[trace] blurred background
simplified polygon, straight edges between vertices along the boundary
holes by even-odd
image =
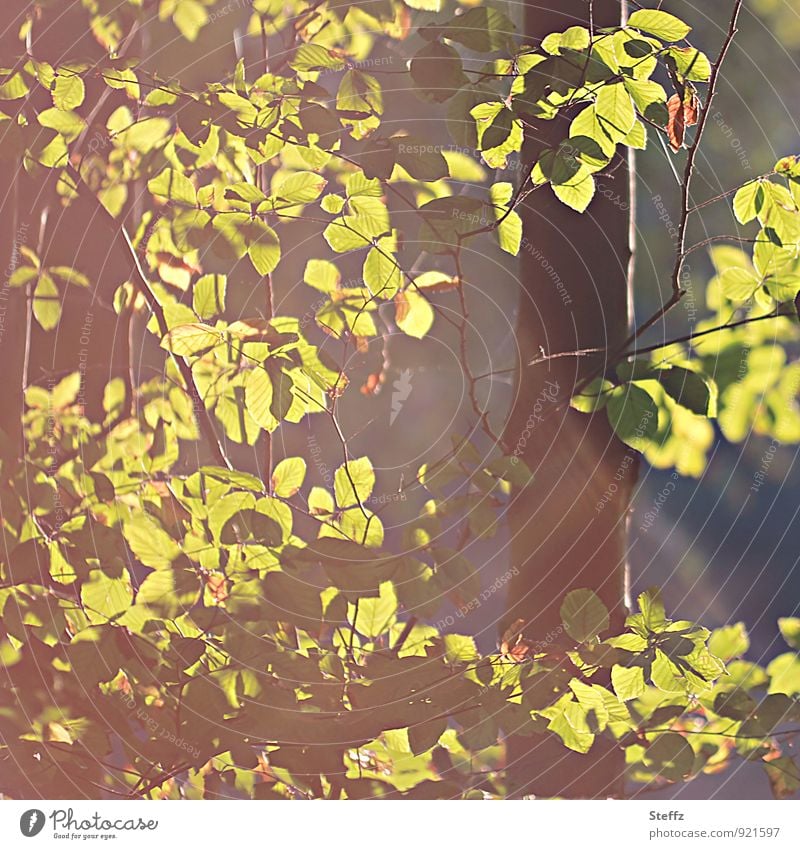
[[[711,628],[744,620],[750,633],[752,659],[763,663],[785,650],[776,625],[777,617],[797,615],[800,604],[799,532],[800,485],[798,446],[773,443],[769,438],[750,436],[741,444],[732,445],[718,438],[710,453],[708,467],[700,479],[676,478],[670,473],[643,468],[632,521],[631,573],[635,592],[654,584],[663,586],[668,610],[680,617],[696,620]],[[800,91],[794,82],[800,53],[800,4],[795,0],[748,0],[722,78],[699,157],[695,201],[711,197],[771,170],[779,157],[800,152],[800,134],[797,121]],[[662,196],[675,209],[677,186],[662,149],[655,145],[639,157],[639,264],[637,274],[637,315],[647,315],[656,305],[657,270],[670,262],[671,245],[652,197]],[[770,798],[765,776],[744,765],[723,775],[700,779],[668,794],[688,798]],[[712,54],[722,38],[731,5],[723,0],[699,4],[674,0],[668,7],[695,27],[692,37]],[[691,258],[691,282],[699,318],[703,319],[705,282],[714,274],[710,262],[699,252]],[[728,203],[722,202],[706,209],[702,221],[709,233],[736,233]],[[686,333],[686,315],[676,317],[676,333]],[[706,237],[697,227],[694,241]]]
[[[653,584],[663,587],[667,609],[676,618],[695,620],[711,628],[742,621],[749,627],[752,659],[763,663],[785,650],[775,620],[800,612],[800,482],[796,445],[781,445],[754,435],[732,446],[718,435],[703,473],[697,480],[642,466],[631,524],[630,564],[634,595]],[[381,514],[390,546],[400,544],[409,523],[425,508],[425,491],[410,484],[420,465],[443,455],[451,448],[451,435],[466,435],[472,420],[458,336],[446,322],[438,318],[430,335],[418,342],[400,333],[377,337],[363,350],[347,352],[346,366],[353,384],[341,401],[338,414],[353,457],[371,456],[379,478],[370,508]],[[800,152],[800,132],[796,118],[800,109],[800,0],[748,0],[719,87],[698,159],[694,201],[700,202],[770,171],[779,157]],[[515,261],[489,238],[469,244],[465,258],[469,278],[464,283],[471,322],[467,355],[473,375],[506,370],[517,362],[513,331],[519,288]],[[468,133],[444,118],[442,105],[423,103],[404,83],[405,63],[421,43],[414,33],[404,43],[374,46],[364,67],[385,85],[386,130],[405,129],[459,162],[465,180],[517,180],[519,166],[493,176],[471,153]],[[649,149],[638,156],[638,265],[636,275],[636,312],[641,319],[653,313],[662,302],[674,253],[664,209],[676,217],[679,193],[674,159],[651,133]],[[246,4],[234,0],[203,30],[189,52],[152,51],[152,67],[165,77],[178,77],[188,85],[222,79],[242,56],[250,66],[259,62],[260,39],[245,35]],[[307,258],[325,255],[318,226],[300,221],[274,279],[276,312],[300,316],[303,329],[339,364],[344,354],[341,344],[314,326],[320,293],[302,283]],[[466,553],[477,569],[486,598],[479,608],[460,618],[451,607],[439,612],[440,623],[453,616],[451,630],[474,634],[483,652],[497,647],[497,625],[506,608],[507,535],[501,525],[492,539],[471,545]],[[282,427],[274,436],[275,460],[300,454],[308,459],[310,485],[330,486],[334,470],[341,461],[341,444],[324,415]],[[724,773],[651,795],[690,798],[771,798],[764,770],[744,764]],[[670,0],[661,5],[693,25],[692,42],[714,57],[723,39],[730,14],[731,0]],[[688,306],[671,314],[666,338],[683,335],[707,315],[704,287],[714,272],[706,255],[700,251],[691,257]],[[241,267],[239,283],[229,296],[231,318],[256,315],[263,306],[263,290],[252,273]],[[446,267],[419,249],[417,225],[393,209],[403,236],[402,264],[421,272]],[[510,376],[501,374],[480,382],[481,401],[491,412],[494,425],[502,425],[514,388]],[[721,202],[706,209],[689,239],[693,243],[712,233],[735,233],[729,202]],[[258,470],[261,458],[253,447],[227,446],[236,465]],[[153,45],[170,44],[170,22],[156,22],[149,33]],[[344,286],[360,277],[360,263],[345,258],[339,263]],[[457,309],[454,293],[433,295],[442,312]],[[382,370],[385,380],[378,393],[358,390]],[[518,21],[521,4],[509,3],[508,12]],[[663,341],[652,331],[648,342]]]
[[[706,469],[696,480],[642,465],[631,521],[630,561],[633,596],[652,585],[662,586],[668,611],[676,618],[695,620],[711,628],[744,621],[751,637],[750,659],[763,663],[785,650],[775,621],[800,612],[800,479],[797,447],[750,434],[741,444],[728,444],[717,431]],[[348,363],[354,383],[386,366],[385,383],[378,394],[348,392],[339,410],[352,456],[370,455],[379,473],[372,509],[382,514],[390,541],[400,542],[405,527],[424,509],[425,493],[409,484],[421,463],[433,461],[449,449],[451,434],[466,434],[472,419],[457,335],[439,318],[431,334],[419,342],[400,334],[377,339]],[[771,171],[779,157],[800,152],[798,64],[800,57],[800,0],[748,0],[721,79],[697,164],[693,201],[701,202]],[[648,150],[638,155],[638,263],[636,275],[636,315],[642,320],[662,304],[675,251],[664,210],[676,222],[679,203],[678,169],[683,164],[651,134]],[[466,291],[472,326],[468,354],[472,374],[505,370],[515,364],[514,328],[519,286],[514,259],[500,252],[492,238],[470,243]],[[414,36],[388,50],[377,44],[371,55],[372,69],[387,91],[388,126],[405,129],[453,157],[468,158],[469,137],[442,117],[443,107],[424,103],[390,76],[400,71],[420,40]],[[507,535],[501,525],[493,539],[470,545],[466,553],[479,572],[485,598],[478,608],[460,617],[452,607],[443,607],[438,620],[451,630],[475,635],[481,651],[492,651],[497,646],[497,623],[506,608]],[[743,763],[723,774],[700,779],[647,797],[718,798],[771,798],[764,770]],[[325,486],[338,462],[336,437],[313,419],[278,432],[279,456],[315,452],[309,460],[310,481]],[[653,330],[642,342],[655,343],[691,332],[692,326],[706,317],[705,288],[714,271],[706,252],[693,253],[684,285],[691,292],[682,309],[673,311],[663,337]],[[693,25],[692,41],[714,58],[727,30],[732,4],[726,0],[699,3],[671,0],[662,6]],[[276,275],[278,309],[314,316],[314,292],[301,284],[305,257],[313,255],[315,233],[297,239],[296,260],[282,263]],[[707,207],[688,236],[690,244],[714,234],[737,233],[728,200]],[[512,379],[502,374],[481,383],[481,401],[501,425],[513,395]],[[410,220],[403,235],[405,264],[422,271],[437,267],[437,259],[420,253],[414,241],[416,229]],[[513,165],[504,172],[482,174],[485,180],[516,180],[521,170]],[[319,333],[316,340],[336,358],[341,358],[337,342]],[[456,309],[452,293],[433,296],[442,311]],[[518,21],[520,6],[509,4],[508,13]],[[481,169],[473,154],[473,180]],[[243,314],[253,306],[243,301]]]

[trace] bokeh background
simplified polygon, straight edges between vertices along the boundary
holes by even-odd
[[[727,444],[717,431],[706,470],[696,480],[642,465],[631,520],[630,564],[633,595],[653,585],[662,586],[668,611],[676,618],[696,620],[711,628],[744,621],[750,634],[752,659],[764,663],[786,649],[775,622],[800,611],[800,474],[797,448],[751,434],[742,444]],[[364,379],[388,361],[387,383],[378,395],[351,394],[339,410],[353,456],[370,455],[378,470],[377,505],[391,538],[401,539],[404,524],[424,507],[425,493],[407,485],[422,462],[434,460],[448,449],[451,434],[468,431],[470,416],[458,338],[441,320],[421,343],[399,334],[377,340],[349,363],[354,379]],[[722,76],[698,160],[694,188],[697,203],[770,171],[779,157],[800,152],[800,76],[800,0],[748,0]],[[467,295],[472,324],[468,354],[473,375],[513,367],[516,351],[512,331],[520,288],[516,263],[487,239],[469,245]],[[679,185],[674,169],[683,166],[651,133],[649,149],[638,155],[638,259],[635,287],[637,317],[647,317],[661,305],[675,251],[663,210],[677,220]],[[466,156],[458,127],[449,122],[441,107],[423,103],[411,93],[397,88],[388,99],[387,127],[403,128],[452,156]],[[763,770],[743,763],[734,769],[648,796],[694,798],[771,798]],[[662,6],[693,25],[692,41],[714,57],[727,31],[731,5],[727,0],[671,0]],[[705,287],[714,272],[706,252],[697,252],[690,259],[689,295],[682,309],[675,310],[661,336],[654,329],[642,342],[654,343],[685,334],[706,316]],[[324,486],[338,449],[334,436],[310,421],[279,431],[279,455],[308,454],[311,447],[322,460],[309,463],[311,480]],[[315,235],[310,229],[275,275],[278,308],[313,316],[315,295],[300,283],[306,255],[313,255]],[[454,617],[450,630],[474,634],[482,651],[493,651],[498,639],[497,625],[507,605],[505,585],[463,617],[446,607],[440,614],[440,623]],[[493,540],[473,544],[466,553],[479,570],[483,588],[491,588],[509,568],[506,533],[501,526]],[[412,35],[405,44],[373,49],[371,69],[386,85],[414,51],[419,37]],[[690,244],[712,234],[737,233],[728,201],[706,208],[689,235]],[[481,383],[482,401],[491,410],[494,423],[502,423],[511,402],[514,381],[506,374]],[[514,167],[483,179],[516,180],[522,169]],[[452,294],[437,297],[441,310],[453,309]],[[522,6],[510,3],[508,13],[519,22]],[[334,351],[337,345],[320,333],[316,341]],[[201,62],[196,68],[213,76],[216,70]],[[238,49],[246,54],[257,47],[244,41]],[[243,314],[253,310],[245,297],[241,304]],[[425,271],[437,261],[423,256]],[[615,191],[612,177],[600,187]],[[548,257],[557,274],[559,258]],[[413,244],[405,248],[413,262]]]

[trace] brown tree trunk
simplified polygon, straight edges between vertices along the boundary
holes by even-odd
[[[631,207],[628,161],[621,157],[600,181],[600,190],[585,214],[580,215],[560,203],[548,188],[532,194],[522,213],[526,237],[521,254],[521,304],[518,328],[521,369],[518,392],[505,434],[506,444],[520,452],[536,478],[531,486],[517,494],[510,509],[513,564],[520,572],[511,585],[505,627],[522,618],[528,640],[563,643],[560,609],[564,596],[574,588],[594,589],[611,611],[613,629],[622,624],[626,610],[626,520],[637,467],[632,452],[616,439],[603,412],[590,416],[557,406],[572,395],[577,381],[602,364],[602,359],[562,358],[531,367],[526,364],[542,355],[587,348],[617,349],[628,334],[630,315],[629,279]],[[512,737],[508,743],[509,780],[515,795],[602,797],[622,794],[623,753],[599,737],[588,755],[568,752],[555,737]],[[619,0],[601,0],[590,5],[583,0],[557,0],[546,9],[526,6],[526,33],[535,39],[574,25],[587,25],[591,5],[595,28],[620,23]],[[541,122],[528,140],[524,158],[527,163],[567,133],[565,123]]]

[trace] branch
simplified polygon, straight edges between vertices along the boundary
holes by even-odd
[[[744,0],[735,0],[727,34],[714,65],[709,79],[707,99],[699,120],[694,140],[688,151],[681,191],[681,213],[679,222],[675,261],[671,277],[672,294],[666,303],[632,332],[621,348],[627,348],[678,304],[686,293],[681,287],[680,280],[687,254],[686,241],[689,219],[693,209],[690,205],[691,186],[696,158],[705,130],[719,79],[720,71],[737,31],[738,19]]]
[[[738,19],[744,0],[735,0],[727,34],[711,73],[708,85],[707,101],[702,111],[693,142],[688,152],[682,189],[682,201],[676,262],[673,270],[672,281],[673,295],[683,295],[680,285],[680,275],[685,261],[686,236],[690,211],[690,191],[696,157],[705,130],[718,83],[720,71],[737,31]]]
[[[737,186],[710,198],[695,205],[690,208],[690,213],[694,213],[715,203],[736,194],[742,186]],[[777,172],[773,170],[752,180],[747,181],[747,183],[765,180],[777,174]]]
[[[691,185],[696,158],[705,130],[719,79],[720,71],[737,31],[738,20],[744,0],[735,0],[730,19],[727,33],[710,75],[706,104],[702,110],[694,140],[688,151],[681,191],[681,214],[679,222],[675,261],[671,276],[672,295],[658,310],[634,329],[612,357],[612,365],[629,356],[663,347],[662,343],[654,348],[629,350],[644,333],[661,320],[682,300],[686,293],[681,287],[680,280],[687,254],[686,239],[690,214],[700,207],[690,206]],[[576,385],[574,393],[578,394],[609,367],[607,362],[594,369]],[[609,353],[607,348],[557,354],[552,357],[585,356],[598,353]],[[543,362],[550,358],[546,357],[532,363]]]
[[[777,308],[774,313],[741,319],[735,322],[730,322],[652,345],[630,349],[619,353],[613,361],[607,365],[612,366],[632,356],[654,352],[677,344],[692,343],[697,339],[716,333],[737,328],[759,322],[783,317],[790,318],[796,317],[794,311],[782,312]],[[527,364],[531,366],[558,359],[567,358],[581,358],[609,352],[608,348],[589,348],[566,352],[561,352],[535,359]],[[489,374],[479,376],[485,378]]]
[[[791,318],[796,315],[792,312],[783,312],[776,310],[775,312],[760,316],[750,317],[693,333],[664,342],[641,348],[634,349],[623,353],[621,359],[640,354],[650,353],[675,344],[692,343],[697,339],[716,333],[737,328],[766,320],[770,320],[784,317]]]
[[[109,219],[112,238],[120,242],[123,250],[129,254],[133,281],[135,287],[142,295],[156,319],[161,337],[165,336],[169,330],[162,307],[151,288],[134,247],[124,226],[114,221],[104,207],[85,183],[79,172],[73,166],[67,166],[66,170],[74,181],[77,192],[95,204],[104,217]],[[195,383],[191,367],[186,359],[172,353],[171,356],[181,375],[198,419],[201,432],[209,444],[217,463],[231,469],[231,464],[225,453],[213,422]]]

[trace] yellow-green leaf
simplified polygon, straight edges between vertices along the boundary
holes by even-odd
[[[288,498],[296,494],[303,483],[306,472],[306,461],[300,457],[285,458],[275,467],[272,477],[273,493],[279,497]]]
[[[59,71],[54,80],[51,93],[54,106],[61,110],[67,111],[76,109],[83,103],[85,96],[85,86],[81,76],[68,71]]]
[[[372,493],[375,483],[375,475],[371,461],[366,456],[358,459],[349,461],[338,468],[335,473],[335,492],[336,502],[340,508],[347,508],[364,502]]]
[[[683,40],[689,33],[692,28],[672,14],[660,10],[642,9],[632,13],[629,18],[628,25],[661,39],[673,42]]]
[[[223,274],[207,274],[199,278],[195,284],[193,292],[193,309],[200,318],[207,319],[224,312],[227,284],[227,276]]]

